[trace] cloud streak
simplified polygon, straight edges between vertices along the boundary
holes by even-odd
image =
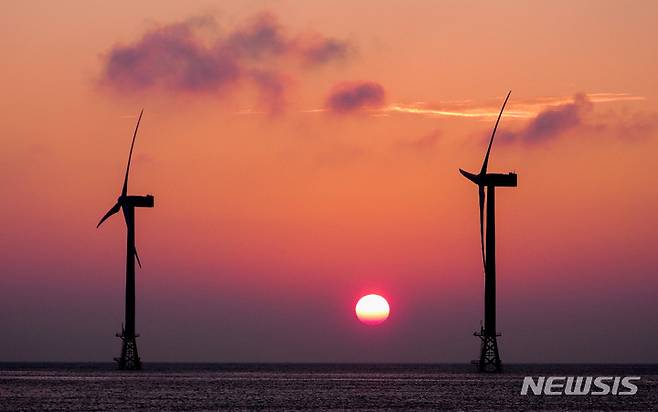
[[[463,118],[484,121],[496,118],[500,111],[500,101],[492,101],[488,104],[469,100],[462,101],[449,101],[434,103],[421,102],[405,103],[392,103],[378,107],[363,108],[372,117],[387,117],[395,114],[417,116],[429,118]],[[509,102],[504,113],[504,117],[510,119],[524,120],[533,119],[543,111],[573,103],[573,97],[536,97],[527,99],[519,99]],[[605,103],[639,101],[647,100],[642,96],[638,96],[625,93],[594,93],[581,95],[592,104]],[[330,111],[326,104],[324,108],[319,108],[302,110],[303,113],[318,113]]]
[[[470,101],[462,101],[458,102],[442,102],[431,104],[420,102],[410,104],[400,103],[394,103],[381,109],[382,113],[396,113],[422,116],[427,117],[454,117],[471,118],[484,120],[497,117],[500,110],[500,102],[488,105]],[[533,119],[543,111],[569,104],[573,102],[573,97],[540,97],[529,99],[510,101],[504,113],[505,118],[520,119]],[[602,103],[645,100],[645,97],[622,93],[595,93],[582,95],[589,103]]]
[[[272,13],[261,13],[251,17],[242,25],[221,35],[214,29],[216,20],[211,16],[204,16],[158,27],[148,31],[132,43],[115,45],[104,56],[100,83],[111,89],[124,93],[150,91],[155,90],[167,93],[205,94],[223,96],[243,84],[257,89],[262,104],[268,107],[271,113],[282,111],[289,83],[286,79],[289,75],[282,73],[280,67],[295,62],[302,68],[318,66],[345,59],[352,46],[345,41],[328,37],[315,33],[302,33],[292,37]],[[202,31],[210,28],[210,36]]]

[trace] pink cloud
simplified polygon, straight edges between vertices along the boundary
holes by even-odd
[[[583,94],[576,94],[573,98],[572,102],[553,107],[550,107],[540,112],[521,130],[514,132],[507,131],[501,133],[501,140],[508,141],[514,141],[518,140],[529,143],[538,143],[556,138],[563,133],[581,126],[584,122],[584,116],[591,111],[593,106],[591,101]]]
[[[348,113],[367,108],[374,108],[381,107],[385,102],[385,90],[379,83],[368,81],[360,82],[348,82],[339,84],[334,87],[326,100],[325,105],[329,110],[335,113]]]
[[[261,98],[261,103],[269,107],[271,112],[278,112],[282,110],[289,83],[277,68],[288,58],[317,66],[344,58],[349,47],[346,42],[326,37],[316,33],[303,33],[291,38],[274,14],[261,12],[242,25],[220,36],[213,29],[210,38],[201,35],[202,29],[215,28],[214,17],[204,16],[158,27],[148,31],[133,43],[114,45],[104,57],[101,83],[111,89],[125,93],[154,90],[170,93],[209,94],[222,96],[240,85],[249,85],[257,89]]]

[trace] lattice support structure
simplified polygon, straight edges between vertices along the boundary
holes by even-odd
[[[480,332],[476,332],[473,334],[481,339],[481,344],[480,359],[473,362],[477,364],[479,371],[484,372],[501,372],[501,360],[499,354],[497,342],[497,337],[502,335],[500,333],[494,334],[487,334],[483,328]]]
[[[130,336],[126,336],[124,333],[115,335],[122,339],[122,345],[121,356],[114,359],[117,361],[119,370],[141,370],[141,361],[138,354],[136,339],[138,335]]]

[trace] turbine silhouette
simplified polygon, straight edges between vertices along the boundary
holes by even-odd
[[[143,108],[139,116],[132,139],[126,171],[122,189],[116,203],[102,218],[98,224],[97,228],[107,219],[121,210],[124,216],[127,228],[126,284],[125,303],[125,322],[122,326],[122,333],[115,336],[122,338],[122,347],[121,356],[115,359],[118,363],[118,368],[124,370],[141,370],[141,362],[137,350],[136,339],[139,335],[135,334],[135,257],[141,269],[141,263],[135,247],[135,225],[134,212],[136,207],[154,207],[154,199],[153,195],[141,196],[128,196],[128,181],[132,154],[137,133],[143,113]]]
[[[459,169],[460,173],[478,186],[480,234],[482,259],[485,273],[484,324],[479,332],[473,334],[481,338],[481,344],[480,359],[475,362],[481,371],[500,371],[501,365],[497,342],[497,337],[501,335],[496,332],[496,295],[495,244],[495,187],[517,187],[517,175],[513,173],[504,174],[496,173],[487,173],[488,162],[495,134],[503,112],[511,93],[510,90],[503,104],[492,133],[480,172],[475,174]],[[486,204],[486,242],[485,239],[485,202]]]

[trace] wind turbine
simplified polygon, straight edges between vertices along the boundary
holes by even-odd
[[[496,283],[495,254],[495,187],[517,187],[517,175],[511,172],[507,174],[495,173],[487,173],[487,168],[492,145],[497,128],[506,104],[510,96],[511,90],[505,99],[494,128],[480,172],[476,175],[459,169],[461,174],[478,186],[481,249],[485,275],[484,314],[484,323],[479,332],[474,332],[474,336],[481,337],[481,348],[479,361],[475,361],[480,371],[496,372],[501,370],[501,362],[496,338],[501,335],[496,331]],[[484,220],[486,203],[486,239]]]
[[[136,136],[143,113],[143,108],[139,116],[132,140],[123,186],[116,203],[103,217],[98,224],[97,229],[106,219],[122,210],[127,228],[126,282],[125,301],[125,322],[122,326],[122,333],[115,335],[122,339],[121,357],[115,359],[118,363],[118,368],[122,370],[141,370],[141,362],[137,350],[136,339],[139,335],[135,334],[135,257],[141,269],[141,263],[135,247],[135,207],[146,207],[150,208],[154,206],[154,199],[153,195],[141,196],[128,195],[128,180],[132,154]]]

